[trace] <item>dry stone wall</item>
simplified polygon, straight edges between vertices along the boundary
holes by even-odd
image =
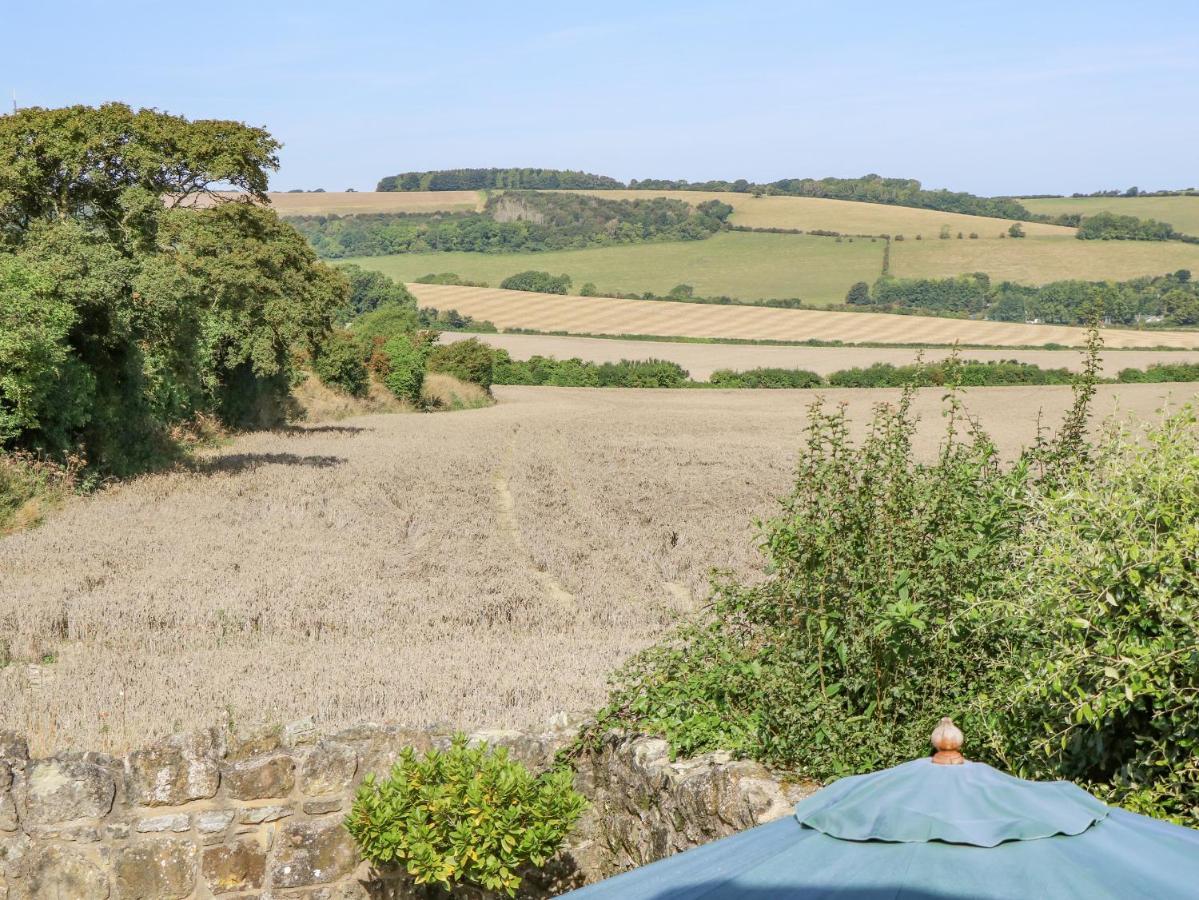
[[[377,873],[361,862],[342,823],[357,785],[367,773],[386,773],[406,746],[422,751],[449,744],[450,732],[368,724],[323,736],[309,720],[244,736],[231,735],[221,729],[178,735],[120,757],[87,752],[31,759],[22,736],[0,730],[0,900],[283,900],[356,900],[426,896],[401,875]],[[578,785],[593,803],[570,843],[545,871],[527,879],[524,896],[546,897],[789,812],[804,789],[780,783],[759,766],[715,754],[684,762],[670,762],[663,741],[612,733],[578,762]],[[545,768],[576,732],[562,717],[542,731],[480,731],[471,738],[508,747],[512,755],[534,769]],[[481,899],[481,892],[462,889],[455,896]]]

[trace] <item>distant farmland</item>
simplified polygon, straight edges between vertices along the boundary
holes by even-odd
[[[1199,195],[1166,197],[1101,197],[1024,199],[1019,201],[1032,212],[1054,216],[1063,213],[1080,213],[1084,215],[1092,215],[1104,211],[1124,215],[1169,222],[1179,231],[1199,236]]]
[[[891,250],[891,273],[900,277],[941,277],[977,271],[986,272],[994,280],[1009,280],[1029,284],[1041,284],[1061,279],[1104,280],[1124,280],[1145,275],[1160,275],[1180,269],[1199,270],[1199,245],[1176,242],[1078,240],[1073,238],[1029,237],[1025,238],[987,241],[930,240],[895,242]]]
[[[350,215],[364,213],[390,213],[413,212],[420,213],[473,211],[482,207],[484,194],[474,191],[446,191],[442,192],[269,192],[271,206],[282,216],[313,215]],[[205,206],[211,204],[206,198],[201,198],[196,205]]]
[[[948,349],[917,349],[882,347],[812,347],[642,341],[547,335],[502,334],[477,334],[446,332],[439,338],[443,344],[474,338],[495,347],[507,350],[514,359],[526,359],[537,354],[561,359],[576,358],[595,363],[616,362],[625,359],[663,359],[679,363],[695,380],[706,381],[716,369],[746,370],[761,367],[800,368],[827,375],[838,370],[881,363],[904,365],[915,363],[919,354],[927,362],[943,361],[952,351]],[[975,349],[962,351],[964,358],[982,361],[1018,360],[1047,368],[1065,368],[1078,372],[1085,358],[1078,350],[1034,350],[1013,348],[998,350]],[[1155,363],[1199,363],[1199,351],[1118,350],[1104,353],[1104,375],[1113,376],[1122,368],[1145,368]]]
[[[883,314],[779,309],[563,296],[485,288],[408,284],[422,306],[450,309],[491,322],[501,328],[524,328],[580,334],[627,334],[794,341],[816,340],[854,342],[951,344],[955,342],[1001,346],[1037,346],[1049,343],[1077,346],[1085,339],[1081,328]],[[1104,333],[1106,345],[1113,348],[1162,346],[1199,349],[1199,332],[1136,331],[1108,328]]]
[[[448,252],[366,257],[345,260],[408,282],[429,273],[450,272],[495,286],[510,275],[530,268],[571,275],[576,292],[586,282],[594,282],[601,293],[667,293],[680,282],[692,285],[697,296],[726,295],[748,300],[753,299],[798,297],[815,306],[842,301],[848,288],[856,281],[873,282],[881,272],[884,242],[860,238],[853,241],[802,235],[723,232],[705,240],[628,245],[578,250],[528,253],[466,253]]]
[[[891,205],[808,197],[772,196],[754,197],[750,194],[726,192],[628,190],[618,191],[576,191],[574,192],[630,200],[669,196],[695,205],[715,198],[733,206],[735,211],[731,218],[733,224],[747,227],[831,230],[849,234],[903,234],[909,239],[920,233],[924,238],[937,237],[945,225],[955,237],[959,231],[966,237],[974,231],[982,240],[995,239],[1012,225],[1010,220]],[[1024,228],[1029,235],[1073,236],[1075,229],[1036,223],[1025,223]]]

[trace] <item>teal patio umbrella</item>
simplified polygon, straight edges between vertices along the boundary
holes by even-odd
[[[577,900],[803,900],[901,900],[1075,898],[1089,900],[1199,898],[1199,832],[1107,806],[1070,782],[1029,782],[961,757],[962,734],[949,719],[943,719],[932,736],[936,754],[875,773],[841,779],[797,804],[794,815],[682,853],[568,894]]]

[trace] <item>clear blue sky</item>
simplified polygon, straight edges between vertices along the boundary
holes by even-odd
[[[0,3],[0,87],[23,105],[53,106],[115,99],[194,117],[232,118],[266,126],[285,144],[274,188],[370,189],[382,175],[432,168],[522,165],[584,169],[620,177],[750,178],[879,174],[916,177],[930,185],[983,193],[1084,191],[1135,184],[1143,188],[1199,186],[1199,2],[1014,2],[728,2],[478,3],[292,2],[4,2]]]

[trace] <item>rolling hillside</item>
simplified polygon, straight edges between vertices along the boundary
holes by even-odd
[[[1105,212],[1169,222],[1180,232],[1199,236],[1199,196],[1145,197],[1106,197],[1026,199],[1019,201],[1032,212],[1054,216],[1065,213],[1077,213],[1088,215]]]
[[[499,328],[523,328],[579,334],[626,334],[793,341],[815,340],[856,342],[951,344],[955,342],[1000,346],[1081,345],[1086,335],[1082,329],[1063,326],[1019,324],[883,314],[777,309],[553,295],[485,288],[408,284],[421,305],[453,310],[492,322]],[[1110,348],[1152,347],[1199,348],[1199,332],[1141,331],[1106,329],[1105,340]]]
[[[699,297],[727,295],[743,299],[798,297],[815,306],[842,301],[848,288],[857,280],[872,282],[881,271],[885,242],[867,239],[845,240],[804,235],[723,232],[705,240],[626,245],[577,250],[528,253],[466,253],[448,252],[353,258],[342,261],[378,270],[400,281],[411,281],[429,273],[454,272],[468,279],[498,285],[503,279],[523,270],[536,269],[571,275],[575,291],[590,281],[603,293],[638,293],[649,291],[664,295],[679,283],[691,284]]]

